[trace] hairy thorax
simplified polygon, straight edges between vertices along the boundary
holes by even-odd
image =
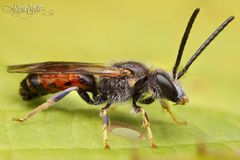
[[[138,62],[120,62],[122,63],[117,63],[113,65],[114,67],[119,68],[124,68],[129,70],[133,73],[131,77],[126,76],[122,77],[109,77],[101,76],[99,80],[98,90],[101,95],[107,99],[107,101],[111,103],[116,102],[122,102],[126,101],[131,98],[134,92],[134,84],[140,79],[146,76],[149,72],[148,68],[144,65]]]

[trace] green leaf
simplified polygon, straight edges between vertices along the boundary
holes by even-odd
[[[183,31],[189,17],[196,6],[202,8],[199,18],[194,26],[182,60],[182,66],[207,37],[226,17],[232,15],[239,16],[239,2],[221,1],[221,5],[212,8],[218,1],[205,2],[185,1],[179,3],[168,1],[155,1],[150,3],[146,1],[134,1],[82,2],[65,4],[57,1],[43,1],[45,9],[52,9],[55,13],[49,17],[39,14],[23,18],[1,12],[0,49],[0,75],[1,79],[0,88],[1,93],[0,100],[0,159],[28,160],[33,159],[37,160],[46,159],[130,159],[202,159],[197,156],[201,152],[204,158],[212,158],[219,156],[229,158],[228,154],[237,159],[234,153],[239,153],[240,145],[240,120],[239,97],[240,83],[239,66],[239,27],[235,21],[229,25],[198,59],[180,81],[191,101],[183,107],[172,104],[171,109],[179,120],[184,120],[188,122],[187,126],[178,125],[174,123],[168,113],[163,113],[160,103],[157,101],[150,105],[143,105],[149,116],[154,137],[158,148],[154,150],[150,149],[146,130],[142,128],[142,121],[140,115],[129,113],[131,109],[131,102],[115,104],[111,107],[110,116],[112,127],[119,125],[136,129],[145,138],[132,138],[132,133],[122,133],[126,137],[110,133],[109,141],[112,150],[108,152],[103,150],[102,137],[102,120],[99,116],[99,111],[104,105],[92,106],[85,103],[76,93],[72,93],[49,109],[40,113],[23,123],[13,122],[12,118],[22,116],[44,102],[50,95],[30,101],[23,101],[18,94],[19,82],[27,75],[21,74],[7,74],[6,65],[51,61],[70,61],[97,62],[109,64],[119,61],[128,60],[136,60],[147,64],[153,68],[160,68],[171,71]],[[15,1],[1,1],[1,5],[13,5]],[[34,3],[30,0],[23,4]]]

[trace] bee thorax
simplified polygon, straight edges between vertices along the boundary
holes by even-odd
[[[132,96],[133,92],[133,87],[131,87],[130,83],[129,83],[127,78],[123,77],[117,77],[111,78],[107,77],[103,77],[101,78],[100,79],[98,89],[100,94],[106,98],[109,102],[122,102],[126,101]]]

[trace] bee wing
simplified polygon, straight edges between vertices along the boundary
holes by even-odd
[[[130,75],[132,73],[128,70],[123,68],[117,68],[103,65],[103,64],[92,63],[76,62],[45,62],[41,63],[36,63],[28,64],[16,65],[8,66],[6,70],[10,73],[24,73],[45,74],[71,74],[78,73],[76,74],[96,75],[101,75],[113,77],[120,76]]]

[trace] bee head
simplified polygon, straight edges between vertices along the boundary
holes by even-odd
[[[162,70],[157,70],[152,74],[153,79],[152,83],[153,85],[150,84],[151,87],[153,91],[158,98],[164,98],[173,102],[183,105],[188,102],[188,98],[185,93],[180,84],[177,80],[172,78],[171,74],[169,74]]]

